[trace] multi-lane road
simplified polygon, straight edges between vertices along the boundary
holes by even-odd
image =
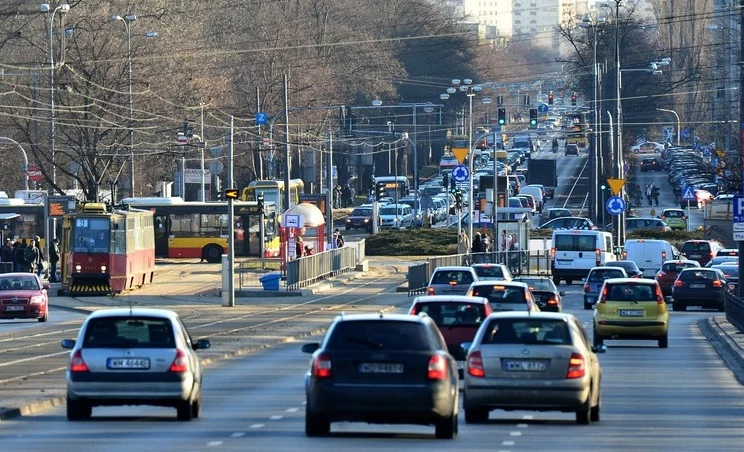
[[[339,312],[404,312],[411,299],[394,289],[404,281],[405,262],[394,259],[374,260],[370,274],[319,294],[287,299],[239,299],[236,308],[220,308],[217,296],[203,294],[219,284],[209,263],[166,268],[158,296],[144,293],[122,296],[121,302],[133,301],[138,304],[170,306],[180,311],[195,337],[210,336],[215,347],[203,355],[208,359],[203,397],[203,417],[188,423],[177,422],[173,409],[146,407],[95,407],[91,422],[67,422],[64,406],[52,407],[0,422],[0,443],[4,450],[113,451],[149,450],[168,451],[245,450],[279,451],[296,450],[444,450],[565,451],[588,450],[624,451],[739,450],[742,436],[744,390],[701,333],[696,321],[717,314],[711,311],[671,312],[669,349],[659,349],[654,342],[608,341],[609,351],[600,357],[603,368],[602,395],[602,421],[589,426],[576,426],[573,414],[493,411],[488,425],[468,425],[460,418],[460,435],[453,441],[433,439],[433,428],[416,426],[385,426],[341,423],[332,425],[332,434],[325,438],[305,438],[303,378],[309,358],[300,352],[300,343],[320,336],[305,335],[320,331]],[[51,323],[15,322],[16,331],[8,332],[3,321],[1,364],[62,351],[54,345],[29,348],[29,336],[36,334],[41,345],[75,333],[83,315],[54,309]],[[14,388],[30,397],[63,393],[64,353],[32,365],[38,370],[46,366],[47,374],[5,383],[0,391],[7,396]],[[590,330],[591,311],[582,310],[581,285],[559,286],[568,293],[564,299],[564,310],[575,313]],[[88,306],[112,304],[111,299],[59,299],[52,304]],[[0,379],[25,373],[27,366],[0,366]],[[188,296],[183,284],[192,277],[196,280],[203,278],[198,295]],[[37,385],[46,385],[43,393]]]

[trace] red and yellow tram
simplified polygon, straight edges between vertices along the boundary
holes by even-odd
[[[89,294],[113,294],[143,286],[153,282],[155,266],[154,225],[152,212],[142,210],[113,208],[101,203],[86,203],[76,212],[65,216],[63,222],[61,252],[62,290],[69,295]]]

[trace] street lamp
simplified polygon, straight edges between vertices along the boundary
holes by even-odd
[[[46,14],[48,44],[49,74],[50,96],[50,111],[49,140],[52,171],[52,185],[56,187],[55,139],[55,97],[54,72],[57,67],[64,64],[65,48],[65,41],[66,33],[63,31],[61,38],[60,59],[57,66],[55,65],[53,47],[53,28],[54,16],[58,11],[60,14],[60,26],[64,31],[64,19],[66,14],[70,9],[70,5],[66,3],[60,4],[53,10],[48,2],[41,4],[41,11]]]
[[[458,79],[452,79],[452,85],[459,86],[459,90],[467,95],[469,104],[468,129],[468,166],[469,172],[468,176],[469,182],[468,205],[469,212],[468,231],[468,237],[472,242],[473,234],[473,216],[474,198],[473,193],[474,189],[473,164],[474,160],[473,155],[473,131],[472,100],[476,90],[472,83],[472,79],[466,78],[461,81]],[[449,93],[456,92],[457,88],[451,87],[446,91]]]
[[[681,129],[681,125],[679,116],[674,110],[661,108],[657,108],[657,111],[659,111],[671,113],[675,115],[677,123],[677,146],[681,145],[680,144]]]
[[[11,138],[7,137],[0,136],[0,141],[7,141],[14,144],[18,146],[22,153],[24,158],[24,166],[23,170],[25,190],[29,190],[28,168],[29,166],[28,160],[28,156],[24,148],[15,140]]]

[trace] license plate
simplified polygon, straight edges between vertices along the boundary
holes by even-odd
[[[596,300],[594,297],[587,297],[587,303],[592,304],[594,304]]]
[[[543,360],[506,360],[503,362],[504,370],[507,371],[522,371],[539,372],[547,370],[548,366],[547,361]]]
[[[384,374],[399,374],[403,373],[404,369],[403,364],[397,363],[359,363],[359,373]]]
[[[621,309],[620,311],[619,309],[619,315],[623,317],[640,317],[644,316],[644,310],[643,310],[642,310]]]
[[[704,284],[690,284],[690,288],[699,289],[703,289],[707,286]]]
[[[562,265],[570,265],[572,264],[572,260],[557,260],[557,264]]]
[[[698,259],[702,257],[702,255],[698,254],[691,254],[689,257],[692,259]]]
[[[25,310],[25,307],[21,305],[14,305],[16,306],[11,305],[6,307],[6,311],[21,311]]]
[[[107,369],[150,369],[150,362],[149,358],[109,358],[107,361]]]
[[[465,361],[457,361],[457,365],[458,369],[464,370],[465,366]]]

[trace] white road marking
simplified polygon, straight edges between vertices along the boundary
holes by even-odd
[[[522,419],[529,420],[534,419],[534,416],[532,415],[523,415]]]
[[[515,443],[515,441],[507,440],[502,442],[502,446],[513,446]]]
[[[207,444],[208,447],[212,447],[221,446],[223,443],[223,441],[212,441],[208,443]]]
[[[300,408],[293,407],[291,408],[289,408],[285,411],[288,412],[293,413],[298,411],[299,409]]]
[[[280,420],[284,417],[280,415],[274,415],[269,418],[269,419],[273,421]]]
[[[524,423],[517,424],[517,427],[520,428],[527,428],[528,426],[529,425],[525,423]]]
[[[252,429],[256,429],[263,428],[264,426],[264,424],[256,423],[258,424],[253,424],[249,427]]]
[[[230,436],[234,438],[242,437],[245,436],[245,432],[235,432],[230,435]]]
[[[522,435],[522,432],[517,431],[513,431],[509,433],[510,436],[517,437]]]

